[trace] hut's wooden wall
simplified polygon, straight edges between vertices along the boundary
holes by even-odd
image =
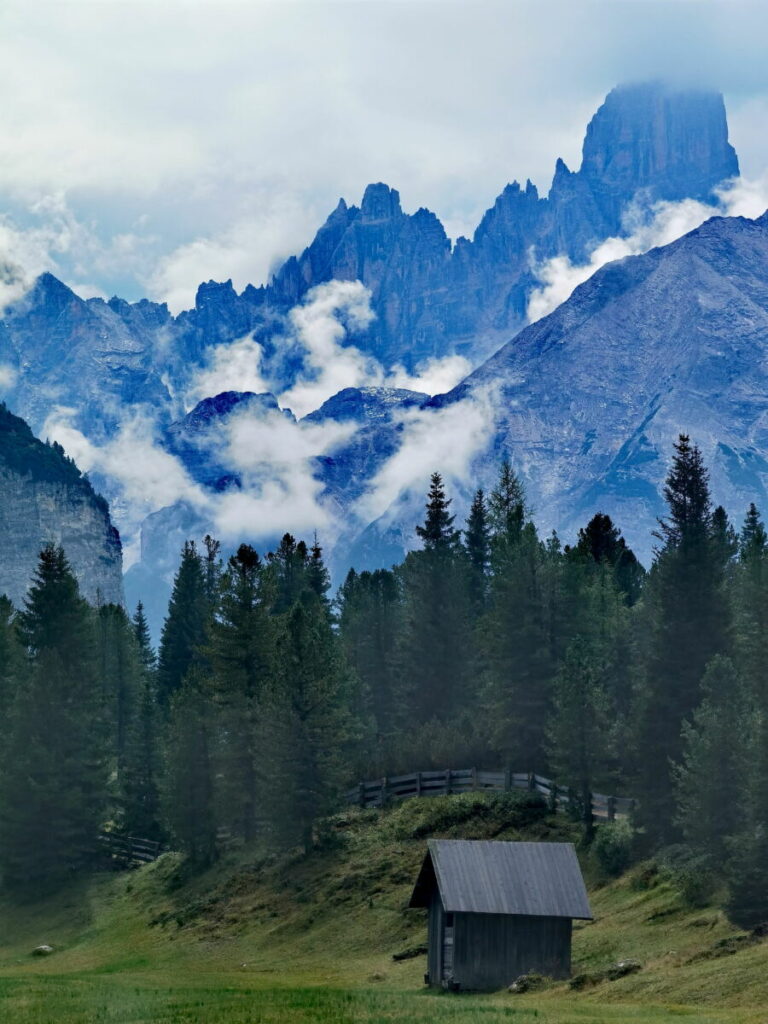
[[[444,919],[443,907],[436,885],[432,892],[428,916],[428,967],[429,985],[440,986],[442,982],[442,942]]]
[[[522,974],[533,972],[559,979],[570,977],[572,921],[568,918],[540,917],[514,915],[464,913],[455,915],[453,982],[462,989],[491,990],[507,986]],[[430,950],[432,947],[432,935],[430,931]]]

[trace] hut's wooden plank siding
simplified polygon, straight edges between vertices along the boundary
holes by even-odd
[[[509,984],[522,974],[533,972],[560,979],[570,976],[572,918],[591,919],[591,913],[575,850],[571,844],[545,843],[518,843],[453,840],[428,840],[428,850],[412,894],[410,906],[428,908],[428,984],[468,990],[497,989]]]
[[[521,975],[533,971],[557,979],[565,979],[570,976],[571,919],[562,918],[493,914],[466,913],[455,915],[453,984],[462,989],[493,989],[510,984]]]

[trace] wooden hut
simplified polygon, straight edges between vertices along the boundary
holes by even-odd
[[[428,849],[410,901],[410,906],[428,908],[428,971],[424,978],[427,984],[465,990],[494,990],[508,985],[522,974],[533,972],[558,979],[570,976],[572,919],[593,919],[574,847],[570,843],[428,840]]]

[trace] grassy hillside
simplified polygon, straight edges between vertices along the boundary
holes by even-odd
[[[276,859],[241,850],[204,875],[188,879],[174,854],[138,871],[79,880],[56,898],[0,907],[0,1019],[20,1024],[81,1024],[85,1022],[247,1024],[282,1022],[364,1022],[448,1020],[457,1024],[491,1024],[511,1018],[561,1024],[568,1022],[672,1021],[683,1017],[700,1022],[764,1021],[768,989],[768,942],[747,943],[715,907],[687,908],[670,878],[645,864],[615,882],[601,883],[593,864],[584,863],[596,923],[576,926],[573,971],[596,971],[623,957],[637,958],[645,965],[640,973],[575,992],[563,983],[533,994],[452,995],[427,991],[423,985],[424,955],[394,963],[391,956],[425,941],[425,915],[405,909],[427,836],[559,840],[576,838],[564,818],[539,817],[517,799],[469,795],[409,802],[384,813],[351,811],[329,825],[325,847],[306,857]],[[55,946],[52,956],[36,959],[29,954],[41,942]]]

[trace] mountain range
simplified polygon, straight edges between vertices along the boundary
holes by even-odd
[[[532,184],[507,184],[470,239],[449,240],[438,218],[427,209],[404,214],[397,191],[383,184],[368,185],[359,208],[341,201],[303,253],[288,260],[266,285],[236,293],[231,282],[201,284],[194,309],[173,317],[164,304],[81,298],[50,274],[43,274],[0,321],[0,356],[10,406],[44,434],[56,409],[94,446],[114,440],[128,412],[151,416],[159,449],[181,466],[196,491],[145,511],[140,558],[126,578],[129,601],[140,596],[160,614],[181,541],[211,529],[215,499],[266,485],[232,445],[232,426],[244,422],[308,432],[327,438],[306,460],[318,509],[337,527],[329,533],[337,575],[349,564],[386,565],[411,545],[428,472],[429,454],[465,447],[462,472],[453,473],[459,514],[473,486],[490,481],[504,452],[524,479],[539,523],[569,533],[599,507],[613,514],[645,559],[672,437],[682,428],[691,432],[712,459],[715,491],[733,510],[764,496],[768,451],[762,425],[768,269],[765,219],[717,218],[671,245],[608,265],[552,314],[526,328],[528,301],[540,283],[536,268],[556,255],[584,263],[600,241],[629,232],[628,213],[683,199],[710,201],[719,185],[740,173],[720,94],[653,83],[615,88],[590,120],[577,172],[558,160],[549,194],[543,198]],[[190,409],[187,394],[215,348],[252,338],[260,353],[259,373],[281,394],[306,370],[303,353],[287,341],[293,309],[318,286],[336,281],[360,281],[370,291],[371,323],[347,323],[344,343],[387,370],[397,365],[412,373],[428,359],[462,355],[475,370],[457,387],[441,397],[381,385],[344,389],[299,421],[272,395],[235,391],[206,395]],[[418,448],[417,471],[397,486],[393,465],[406,443]],[[277,539],[278,527],[253,520],[245,532],[263,548]],[[120,512],[120,490],[103,468],[93,480]],[[250,447],[265,444],[263,430]]]

